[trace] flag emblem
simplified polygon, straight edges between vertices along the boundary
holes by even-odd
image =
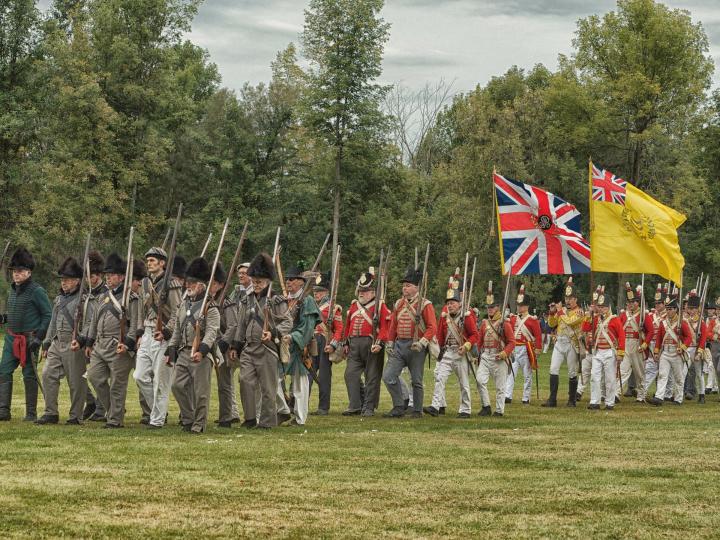
[[[581,234],[581,215],[574,206],[553,194],[541,189],[494,173],[494,184],[496,196],[500,239],[504,269],[510,271],[512,275],[525,274],[566,274],[585,273],[590,271],[590,246]]]
[[[592,168],[592,198],[594,201],[614,203],[625,207],[627,181],[620,178],[608,171],[597,167],[593,163]]]

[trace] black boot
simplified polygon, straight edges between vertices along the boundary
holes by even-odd
[[[11,418],[11,412],[10,412],[12,392],[12,377],[4,376],[0,376],[0,421],[9,421]]]
[[[569,379],[569,396],[567,404],[568,407],[576,407],[576,398],[578,382],[577,376]]]
[[[554,375],[550,374],[550,395],[546,402],[541,405],[543,407],[557,407],[557,395],[559,384],[559,375]]]
[[[26,414],[23,420],[25,421],[34,422],[37,418],[38,383],[36,379],[24,378],[26,409]]]
[[[491,414],[491,407],[489,406],[483,406],[481,410],[478,415],[479,416],[490,416]]]
[[[705,396],[704,394],[700,394],[698,397],[698,403],[701,404],[705,404]]]

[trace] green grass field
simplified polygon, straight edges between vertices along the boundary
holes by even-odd
[[[21,379],[16,379],[12,422],[0,424],[0,536],[4,538],[57,537],[89,538],[344,537],[438,538],[443,537],[494,538],[719,538],[720,518],[718,514],[720,407],[717,396],[710,396],[705,407],[694,403],[656,408],[624,400],[612,413],[588,411],[586,399],[576,408],[542,409],[536,399],[531,405],[509,404],[504,418],[478,418],[477,391],[473,391],[473,419],[456,420],[457,384],[450,378],[447,417],[415,419],[347,418],[340,415],[347,403],[342,364],[334,370],[333,407],[329,417],[312,417],[304,428],[281,427],[268,432],[210,427],[201,437],[183,433],[175,424],[177,405],[172,401],[169,426],[160,431],[147,431],[140,426],[136,387],[131,381],[126,430],[102,430],[101,424],[37,426],[21,422],[24,411]],[[427,403],[434,385],[430,370],[425,379]],[[66,390],[61,401],[61,423],[66,418],[68,403]],[[380,411],[389,409],[389,397],[383,388]],[[541,398],[546,398],[547,374],[541,373]],[[564,406],[568,386],[562,378],[560,397]],[[211,419],[217,418],[217,402],[212,401]],[[318,403],[315,392],[311,398],[311,409]]]

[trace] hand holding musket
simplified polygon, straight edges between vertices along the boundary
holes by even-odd
[[[80,326],[84,323],[84,314],[82,298],[83,287],[87,285],[86,291],[89,295],[91,288],[89,281],[89,256],[91,236],[89,232],[86,241],[84,257],[83,260],[82,275],[79,287],[80,287],[78,294],[78,301],[73,323],[73,328],[71,342],[71,349],[75,352],[80,349],[80,344],[78,339]]]
[[[156,341],[160,341],[164,340],[163,331],[164,324],[162,318],[162,314],[163,308],[168,296],[170,283],[173,278],[172,273],[175,260],[177,237],[179,230],[180,222],[182,214],[183,204],[179,203],[175,225],[173,231],[167,262],[164,273],[160,292],[157,305],[157,314],[155,330],[153,336]]]

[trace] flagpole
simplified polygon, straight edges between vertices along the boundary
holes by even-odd
[[[594,227],[594,217],[592,201],[592,165],[591,156],[588,157],[588,189],[589,229],[590,260],[590,290],[591,300],[595,289],[594,284],[593,261],[593,253],[592,238]],[[592,307],[592,300],[591,305]]]
[[[505,268],[504,250],[503,249],[501,227],[497,197],[495,182],[496,170],[494,166],[493,170],[492,189],[494,210],[495,214],[495,218],[497,221],[497,228],[499,248],[501,268],[501,275],[504,275],[506,271]]]

